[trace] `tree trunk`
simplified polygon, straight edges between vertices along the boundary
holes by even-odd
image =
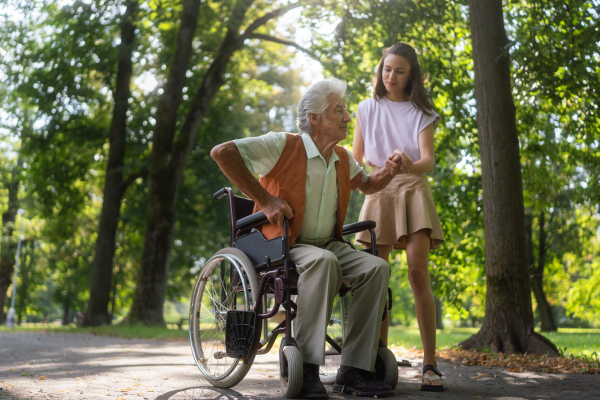
[[[440,330],[444,330],[442,315],[443,310],[442,307],[442,303],[437,296],[434,295],[435,308],[436,312],[436,328]]]
[[[70,313],[70,298],[69,294],[67,294],[63,302],[63,313],[62,326],[68,326],[70,322],[70,317],[69,319]]]
[[[158,106],[148,178],[148,203],[145,235],[141,269],[138,277],[132,306],[126,322],[135,323],[164,325],[163,306],[166,290],[170,254],[174,229],[175,206],[178,188],[187,160],[189,150],[176,154],[174,148],[177,113],[182,99],[182,92],[192,52],[192,44],[196,29],[200,4],[200,0],[185,0],[183,4],[182,18],[168,79]]]
[[[531,288],[528,275],[523,198],[518,138],[515,117],[515,109],[511,93],[510,64],[508,50],[509,43],[505,32],[501,0],[469,0],[473,53],[475,72],[475,91],[481,160],[484,213],[484,227],[487,289],[485,315],[480,331],[462,343],[460,347],[482,349],[488,347],[494,352],[511,353],[558,354],[556,347],[544,337],[535,333],[531,300]]]
[[[7,209],[2,215],[2,236],[0,239],[0,323],[5,323],[4,307],[6,302],[8,289],[12,282],[14,272],[16,247],[17,243],[12,237],[15,226],[18,204],[18,190],[20,182],[20,171],[23,164],[19,156],[17,164],[13,170],[11,178],[7,185],[8,187],[8,200]]]
[[[115,250],[115,239],[119,220],[121,203],[126,187],[123,177],[123,173],[125,153],[128,100],[131,96],[130,85],[132,74],[132,57],[135,28],[134,21],[138,5],[138,1],[128,1],[121,29],[121,43],[119,47],[119,58],[113,115],[109,135],[109,152],[103,196],[103,201],[99,224],[92,270],[89,302],[83,323],[86,326],[95,326],[107,324],[111,322],[108,310],[113,269],[113,261]]]
[[[527,229],[529,245],[529,257],[530,261],[529,265],[530,279],[533,291],[537,304],[537,309],[539,313],[541,322],[541,331],[557,331],[557,327],[554,318],[551,307],[547,300],[543,287],[543,283],[546,255],[546,242],[545,219],[545,213],[542,209],[540,213],[539,222],[540,235],[539,240],[539,248],[537,266],[534,259],[531,240],[532,232],[532,218],[528,219]]]

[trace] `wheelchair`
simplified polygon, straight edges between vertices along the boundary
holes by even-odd
[[[297,306],[294,301],[297,291],[296,286],[299,276],[289,255],[289,222],[284,219],[284,235],[267,241],[256,228],[268,222],[263,211],[253,214],[254,202],[247,198],[235,196],[230,188],[225,187],[214,194],[215,201],[228,196],[231,230],[231,246],[215,253],[205,264],[199,275],[192,294],[189,319],[190,344],[194,360],[205,379],[215,387],[230,388],[239,383],[248,372],[256,356],[270,352],[279,335],[283,335],[279,346],[280,382],[283,395],[287,398],[295,398],[300,393],[303,381],[303,366],[300,352],[294,340],[293,329]],[[351,288],[343,284],[335,301],[327,330],[325,364],[319,371],[323,384],[334,383],[341,360],[341,350],[345,336],[347,309],[350,302]],[[376,376],[395,388],[398,381],[398,364],[393,353],[385,346],[380,345],[376,363]],[[343,226],[343,236],[368,229],[375,244],[374,221],[363,221]],[[285,319],[269,331],[269,320],[279,312],[285,313]],[[385,311],[391,307],[391,294]],[[376,250],[374,245],[371,251],[375,254]]]

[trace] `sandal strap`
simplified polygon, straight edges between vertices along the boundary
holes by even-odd
[[[436,375],[429,375],[425,373],[423,373],[423,377],[422,378],[423,380],[426,379],[430,382],[430,384],[434,381],[442,381],[442,379],[440,376]]]
[[[426,371],[431,371],[435,372],[438,376],[438,377],[442,377],[443,376],[441,372],[435,366],[431,364],[428,364],[423,366],[423,373],[425,374]]]

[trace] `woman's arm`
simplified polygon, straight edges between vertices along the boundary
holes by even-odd
[[[355,129],[353,141],[353,157],[360,166],[364,165],[363,164],[364,158],[364,143],[362,131],[357,113],[355,125]]]
[[[402,173],[428,173],[433,171],[435,164],[435,155],[433,133],[433,123],[428,126],[419,134],[418,139],[420,155],[421,159],[415,162],[405,153],[397,150],[393,153],[401,154],[402,160]]]

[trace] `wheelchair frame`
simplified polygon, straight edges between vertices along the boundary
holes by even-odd
[[[298,275],[289,254],[289,222],[284,218],[284,236],[266,241],[260,232],[251,230],[268,222],[263,211],[252,214],[254,203],[251,199],[235,196],[230,188],[226,187],[216,192],[213,197],[216,201],[228,195],[231,227],[231,247],[220,251],[207,261],[197,281],[192,297],[190,309],[190,343],[194,359],[201,372],[212,385],[225,388],[234,387],[246,375],[256,355],[265,354],[271,350],[278,336],[283,333],[280,345],[280,377],[283,395],[287,398],[294,398],[300,393],[303,378],[301,357],[292,332],[292,322],[296,316],[297,307],[292,298],[296,291],[294,285],[297,281]],[[238,329],[222,314],[232,311],[250,312],[255,314],[254,326],[243,328],[253,332],[253,338],[237,338],[237,343],[245,341],[240,354],[231,349],[232,343],[227,339],[226,350],[214,351],[214,345],[210,346],[210,340],[205,342],[208,352],[202,347],[202,309],[214,318],[215,331],[221,331],[221,341],[224,329],[227,334]],[[385,347],[381,347],[377,358],[383,361],[383,379],[395,388],[398,378],[398,367],[394,354]],[[343,226],[343,236],[366,230],[370,231],[372,243],[376,243],[374,229],[375,221],[363,221]],[[210,370],[209,364],[211,356],[214,360],[231,359],[231,365],[226,364],[221,375],[214,375]],[[279,312],[282,306],[286,317],[268,334],[267,320]],[[326,334],[326,341],[333,350],[327,350],[325,357],[341,354],[341,347],[334,338]],[[222,261],[228,266],[229,278],[213,274]],[[214,316],[203,300],[205,290],[213,305]],[[273,294],[274,303],[270,310],[266,309],[267,293]],[[323,383],[333,383],[336,375],[327,375]],[[340,293],[342,299],[350,289],[343,284]],[[224,305],[219,301],[224,298],[231,302]],[[376,247],[372,246],[371,253],[376,255]],[[261,330],[265,337],[260,340]],[[237,215],[244,215],[239,220]],[[391,309],[391,292],[389,299]],[[345,323],[342,319],[342,330]]]

